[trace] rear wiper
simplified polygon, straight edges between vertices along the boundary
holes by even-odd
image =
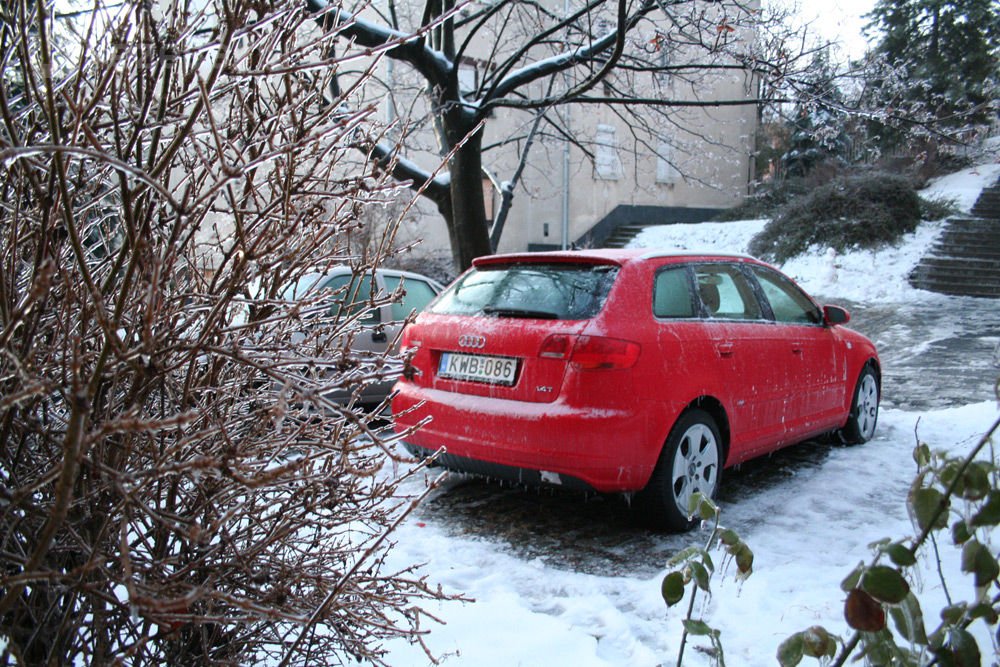
[[[485,314],[501,317],[543,319],[558,319],[558,314],[548,311],[503,307],[486,306],[481,310]]]

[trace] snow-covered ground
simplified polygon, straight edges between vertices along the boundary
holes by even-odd
[[[860,562],[871,560],[870,543],[885,537],[903,538],[914,533],[904,502],[915,471],[911,456],[916,436],[936,449],[963,452],[984,433],[998,416],[998,405],[991,401],[956,408],[923,412],[883,410],[876,439],[861,447],[833,448],[818,465],[806,467],[722,507],[722,515],[749,527],[740,534],[755,552],[754,573],[744,583],[736,583],[732,570],[714,578],[712,598],[701,597],[695,613],[720,630],[727,665],[774,665],[777,647],[788,635],[816,624],[848,637],[839,582]],[[659,594],[663,571],[650,573],[650,563],[636,562],[634,573],[600,574],[582,573],[565,566],[566,560],[519,556],[501,536],[464,535],[423,515],[402,525],[387,567],[426,562],[425,572],[448,591],[475,599],[470,603],[443,603],[427,609],[446,624],[430,624],[427,644],[446,664],[508,667],[513,665],[572,666],[675,664],[682,630],[682,604],[668,610]],[[940,224],[926,223],[895,248],[833,256],[820,248],[809,258],[798,258],[781,267],[816,295],[864,303],[907,304],[915,300],[944,298],[909,288],[905,277],[940,230]],[[635,242],[636,246],[742,252],[764,222],[753,222],[666,226],[644,232]],[[953,197],[967,211],[981,188],[1000,177],[1000,164],[990,164],[937,180],[928,192]],[[945,597],[931,561],[924,558],[917,592],[931,624]],[[960,553],[948,543],[941,543],[942,561],[957,600],[972,599],[971,581],[957,573]],[[420,648],[400,642],[389,645],[388,663],[395,665],[430,665]],[[713,664],[696,637],[686,651],[684,665]],[[982,624],[975,631],[986,657],[997,650]],[[699,545],[707,535],[696,531],[682,539]]]

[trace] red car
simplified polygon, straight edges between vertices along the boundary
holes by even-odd
[[[860,443],[872,438],[877,421],[881,375],[877,351],[870,340],[844,326],[850,315],[838,306],[820,306],[778,270],[747,256],[600,250],[481,257],[404,331],[402,346],[409,360],[392,403],[395,425],[413,455],[424,458],[440,451],[436,463],[455,470],[531,484],[552,484],[599,491],[630,493],[654,525],[678,531],[692,526],[687,504],[694,490],[714,497],[719,487],[722,469],[814,436],[837,431],[846,441]]]

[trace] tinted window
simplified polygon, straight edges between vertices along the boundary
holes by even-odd
[[[304,275],[283,289],[282,298],[286,300],[294,300],[301,299],[315,286],[317,282],[323,278],[323,274],[313,273]]]
[[[414,312],[421,312],[437,294],[428,282],[414,278],[384,275],[384,280],[387,290],[392,293],[398,292],[401,284],[403,292],[400,301],[392,303],[392,319],[397,320],[403,320]]]
[[[481,314],[505,317],[517,317],[570,320],[591,318],[600,310],[618,272],[618,267],[605,265],[545,264],[530,263],[513,265],[489,266],[473,270],[444,292],[440,300],[431,308],[432,312],[446,314]]]
[[[662,318],[690,318],[695,316],[695,310],[688,273],[686,267],[672,267],[659,272],[656,277],[654,287],[654,316]]]
[[[784,276],[768,269],[762,267],[754,266],[753,271],[771,307],[775,320],[779,322],[807,324],[819,324],[822,320],[822,315],[819,309],[797,286]]]
[[[726,319],[754,320],[762,318],[760,306],[748,279],[737,266],[726,264],[704,264],[695,266],[697,291],[706,315],[713,318]]]
[[[334,302],[331,307],[330,314],[334,316],[352,316],[364,309],[368,309],[360,319],[365,322],[376,322],[380,320],[378,308],[368,308],[368,302],[373,297],[371,274],[365,274],[361,277],[350,274],[344,274],[333,277],[321,284],[320,289],[329,290],[335,293],[333,297]],[[340,310],[346,306],[346,313]]]

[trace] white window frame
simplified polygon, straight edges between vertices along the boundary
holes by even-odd
[[[620,180],[623,176],[623,166],[618,152],[617,129],[614,125],[598,124],[595,135],[595,152],[594,156],[595,178],[601,180]]]
[[[674,164],[674,151],[673,147],[666,138],[661,137],[658,142],[657,151],[656,182],[661,184],[672,185],[677,183],[680,179],[680,172]]]

